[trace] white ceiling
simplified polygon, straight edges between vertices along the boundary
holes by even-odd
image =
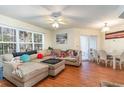
[[[65,6],[57,5],[53,6],[39,5],[1,5],[0,8],[0,14],[5,15],[10,17],[15,18],[20,20],[34,25],[39,26],[46,29],[53,30],[53,29],[50,23],[46,20],[46,16],[48,16],[50,17],[53,12],[61,12],[61,16],[63,17],[63,20],[67,23],[64,25],[61,24],[59,29],[74,28],[72,27],[87,28],[99,29],[103,26],[106,21],[110,27],[115,26],[123,25],[124,23],[124,19],[119,18],[119,17],[124,10],[124,6],[114,5],[72,5]]]

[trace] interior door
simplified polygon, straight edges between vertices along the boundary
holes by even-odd
[[[97,37],[95,36],[81,36],[80,39],[81,48],[82,52],[82,59],[84,60],[88,60],[90,56],[90,49],[97,49]]]
[[[88,60],[88,48],[89,50],[88,45],[88,37],[86,36],[81,36],[80,39],[81,43],[80,41],[81,45],[82,55],[82,59],[84,60]]]
[[[95,36],[89,36],[89,42],[88,40],[89,44],[89,47],[88,45],[89,49],[88,48],[89,52],[88,50],[89,55],[88,53],[89,57],[90,57],[90,49],[95,49],[96,51],[97,47],[97,37]]]

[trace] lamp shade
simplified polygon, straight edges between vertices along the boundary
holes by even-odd
[[[101,31],[102,32],[106,32],[110,31],[110,29],[107,25],[107,24],[106,22],[104,26]]]

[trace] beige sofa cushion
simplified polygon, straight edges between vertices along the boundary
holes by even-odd
[[[3,57],[3,61],[5,61],[9,62],[14,58],[12,54],[4,54]]]
[[[33,60],[37,58],[37,54],[34,54],[30,55],[30,60]]]
[[[51,54],[51,50],[47,50],[46,55],[46,56],[50,56]]]
[[[50,56],[51,55],[51,51],[46,49],[47,50],[42,50],[37,52],[40,53],[42,53],[44,57],[45,56]]]
[[[74,60],[74,62],[77,61],[76,58],[69,57],[65,57],[63,58],[59,58],[59,59],[71,61],[73,62]]]
[[[36,59],[30,61],[32,62],[39,62],[49,59],[54,57],[51,56],[47,56],[45,57],[41,58],[43,59]]]
[[[55,49],[53,50],[57,56],[60,56],[61,54],[61,50],[59,49]]]
[[[26,81],[31,79],[32,78],[36,78],[34,77],[44,72],[47,72],[48,70],[48,65],[40,63],[36,63],[28,62],[27,63],[23,63],[25,64],[19,66],[18,68],[22,71],[23,75],[23,77],[22,78],[17,75],[13,73],[12,72],[12,77],[16,79],[21,82],[26,82]]]

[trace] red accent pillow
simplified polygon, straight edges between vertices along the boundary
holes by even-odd
[[[40,59],[44,58],[43,57],[43,54],[39,53],[38,55],[37,53],[37,58]]]

